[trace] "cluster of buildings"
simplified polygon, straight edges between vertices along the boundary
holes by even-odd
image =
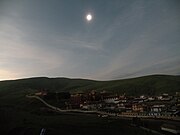
[[[121,115],[150,116],[159,117],[157,116],[172,117],[180,117],[180,93],[176,92],[174,95],[170,95],[165,93],[161,95],[157,96],[147,96],[143,95],[138,97],[130,96],[126,96],[125,94],[121,95],[105,92],[106,91],[100,92],[93,91],[86,93],[72,93],[72,94],[68,92],[49,92],[43,91],[36,93],[35,94],[35,95],[40,96],[46,101],[50,101],[55,103],[57,105],[63,109],[72,109],[89,110],[100,111],[104,112],[117,114]]]

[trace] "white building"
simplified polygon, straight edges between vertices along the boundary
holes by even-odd
[[[119,103],[119,99],[116,97],[110,97],[112,98],[108,98],[104,99],[104,102],[107,103],[115,103],[115,104]]]

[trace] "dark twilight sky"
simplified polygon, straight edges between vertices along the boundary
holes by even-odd
[[[86,78],[100,80],[106,80],[126,78],[154,74],[161,74],[180,75],[180,0],[0,0],[0,80],[15,79],[20,78],[40,76],[55,77]],[[87,21],[85,17],[89,12],[92,16],[92,21]]]

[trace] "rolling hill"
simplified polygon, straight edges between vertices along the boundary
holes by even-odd
[[[22,93],[32,92],[40,90],[44,90],[62,92],[60,91],[79,92],[84,92],[94,90],[99,91],[103,91],[103,90],[117,93],[121,94],[125,93],[128,95],[139,95],[143,94],[148,95],[155,95],[163,93],[167,93],[172,94],[176,92],[180,91],[180,76],[160,75],[149,75],[151,76],[147,76],[129,79],[120,80],[106,81],[98,81],[82,79],[57,78],[53,78],[41,77],[24,79],[5,81],[0,81],[0,96],[8,94],[17,93],[21,92]]]

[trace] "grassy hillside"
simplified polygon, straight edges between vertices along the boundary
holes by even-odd
[[[143,94],[154,95],[164,93],[174,93],[178,91],[180,91],[180,76],[157,75],[152,75],[152,76],[139,77],[137,78],[120,80],[108,81],[97,81],[81,79],[56,78],[48,78],[44,77],[34,78],[24,79],[9,81],[1,81],[0,84],[0,96],[6,94],[17,93],[21,92],[22,93],[33,92],[39,90],[59,91],[63,91],[78,92],[94,90],[101,91],[105,90],[122,94],[123,93],[125,93],[129,95],[139,95]]]

